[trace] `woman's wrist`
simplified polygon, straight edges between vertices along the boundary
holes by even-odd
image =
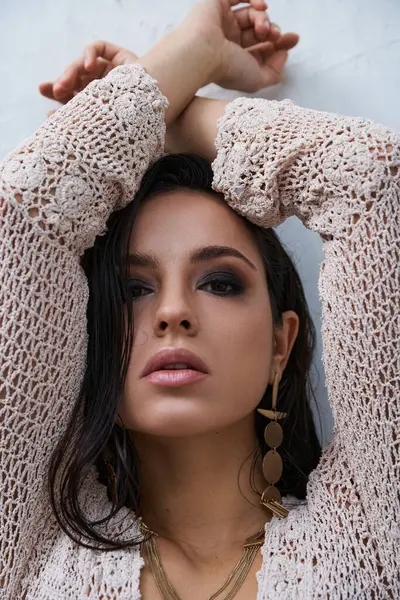
[[[192,101],[177,119],[168,126],[166,140],[166,151],[175,153],[178,152],[191,152],[199,155],[211,162],[216,156],[216,152],[215,141],[217,133],[217,120],[224,115],[228,101],[211,99],[199,97],[195,97]]]
[[[191,101],[199,89],[218,78],[220,59],[218,45],[213,41],[212,37],[199,29],[187,28],[183,25],[181,27],[166,35],[145,55],[138,60],[148,73],[156,79],[163,94],[168,98],[169,104],[166,114],[166,123],[170,124],[178,117]]]

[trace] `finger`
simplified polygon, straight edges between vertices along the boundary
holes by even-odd
[[[64,103],[68,102],[72,96],[70,91],[62,89],[58,89],[56,94],[54,90],[54,86],[53,82],[46,82],[39,85],[39,90],[42,95],[52,100],[55,100]]]
[[[87,72],[92,70],[96,67],[97,61],[97,54],[96,47],[92,44],[87,46],[84,50],[84,66]]]
[[[85,56],[70,65],[63,74],[57,81],[60,84],[65,88],[70,87],[75,89],[79,84],[80,80],[85,77],[89,84],[89,82],[104,76],[106,69],[111,70],[112,66],[109,61],[100,57],[96,58],[95,63],[89,72],[85,67]]]
[[[286,33],[281,36],[278,41],[274,42],[275,49],[278,51],[282,50],[286,51],[290,50],[295,47],[298,43],[300,38],[299,38],[298,34],[294,33]]]
[[[257,36],[253,28],[248,28],[242,32],[241,39],[241,46],[244,48],[248,48],[257,45],[261,43],[262,45],[268,42],[273,49],[273,41],[270,40],[268,34],[266,41],[260,42],[259,36]]]
[[[68,100],[73,97],[84,89],[85,89],[88,84],[97,79],[101,79],[103,77],[113,68],[110,62],[99,58],[96,61],[96,65],[94,69],[88,73],[86,70],[78,78],[74,83],[73,88],[69,88],[68,95]]]
[[[43,96],[53,100],[54,99],[53,90],[53,83],[51,82],[44,82],[39,85],[39,91]]]
[[[266,10],[268,6],[266,2],[263,0],[249,0],[251,1],[245,3],[251,6],[257,10]],[[243,3],[243,0],[229,0],[230,5],[233,7],[239,4]]]
[[[290,50],[298,44],[299,38],[298,34],[292,33],[282,34],[277,42],[272,42],[271,40],[261,43],[257,43],[252,46],[247,47],[247,50],[252,53],[257,51],[261,51],[265,53],[271,53],[283,50],[286,51]]]
[[[275,42],[276,41],[281,37],[281,30],[280,26],[275,23],[271,23],[270,31],[268,36],[270,40]]]
[[[100,57],[108,61],[112,62],[115,56],[121,51],[121,47],[103,40],[97,40],[85,48],[84,53],[84,62],[85,66],[89,64],[89,69],[94,67],[94,62],[97,57]]]
[[[54,83],[53,89],[56,96],[65,92],[71,92],[76,88],[80,78],[85,72],[84,61],[83,57],[81,57],[72,63],[65,69],[63,73]]]
[[[280,83],[282,80],[284,68],[288,58],[288,51],[283,51],[275,52],[271,54],[264,55],[263,51],[259,51],[258,60],[260,64],[263,77],[264,86],[274,85]]]
[[[64,104],[70,101],[73,96],[73,89],[66,89],[64,88],[60,85],[56,86],[58,87],[53,86],[53,92],[54,100]]]
[[[85,73],[84,62],[82,57],[70,64],[58,78],[53,82],[46,82],[39,87],[40,92],[45,96],[61,102],[65,102],[71,99],[73,91],[77,88],[81,75]]]
[[[99,57],[96,61],[95,69],[81,76],[78,88],[78,91],[81,91],[86,88],[87,85],[96,79],[100,79],[104,77],[112,68],[111,63],[100,58]]]
[[[264,29],[259,22],[258,29],[250,27],[242,31],[241,38],[241,43],[242,47],[247,48],[260,43],[268,41],[274,43],[281,39],[281,35],[280,30],[276,25],[271,23],[269,29],[264,21]]]
[[[270,33],[271,25],[269,17],[266,11],[255,11],[252,17],[254,21],[253,26],[257,37],[261,40],[265,40]]]
[[[113,67],[110,62],[101,58],[97,58],[95,67],[89,74],[82,65],[83,58],[69,65],[64,73],[54,82],[45,82],[39,86],[40,93],[46,97],[64,103],[68,102],[74,96],[85,88],[91,81],[104,77]]]
[[[241,29],[246,29],[254,26],[256,21],[258,21],[261,23],[265,23],[271,24],[267,12],[264,10],[258,11],[251,7],[245,7],[235,11],[235,16],[239,25]]]
[[[272,55],[275,51],[275,47],[273,43],[269,41],[265,42],[259,43],[245,49],[251,54],[261,61],[261,53],[262,55],[262,60],[266,60],[267,55]]]
[[[288,51],[279,51],[267,57],[265,65],[266,71],[271,71],[276,74],[280,81],[283,73],[284,67],[288,59]]]
[[[250,2],[251,6],[257,10],[265,10],[268,8],[268,4],[263,0],[250,0]]]

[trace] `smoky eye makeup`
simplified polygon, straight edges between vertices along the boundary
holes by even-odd
[[[187,285],[194,291],[204,292],[219,297],[238,297],[246,294],[254,285],[252,274],[247,272],[248,269],[244,266],[234,264],[230,261],[220,260],[213,264],[197,266],[191,275],[187,274],[191,279],[187,281]],[[127,294],[133,303],[158,293],[163,286],[162,278],[159,275],[155,278],[140,273],[141,269],[132,269],[131,275],[126,281]]]
[[[247,286],[242,276],[239,276],[234,270],[220,267],[210,270],[197,281],[196,288],[207,292],[217,296],[238,296],[244,294],[247,288]]]
[[[135,301],[151,294],[154,290],[154,286],[145,281],[141,279],[132,277],[126,281],[126,287],[129,292],[130,297],[131,301]]]

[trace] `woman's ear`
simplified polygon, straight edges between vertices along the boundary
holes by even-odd
[[[274,353],[272,358],[271,371],[269,381],[271,385],[273,384],[276,372],[282,373],[286,367],[291,352],[299,330],[299,316],[293,311],[287,311],[282,314],[282,325],[274,329]]]

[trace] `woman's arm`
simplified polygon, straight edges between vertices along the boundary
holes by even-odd
[[[384,127],[366,120],[304,109],[287,100],[281,102],[258,99],[239,99],[228,105],[222,102],[197,99],[186,110],[175,129],[172,142],[192,151],[197,151],[214,162],[214,188],[223,194],[232,208],[256,223],[266,227],[275,226],[294,214],[309,228],[319,233],[324,241],[325,258],[321,267],[319,286],[323,315],[324,363],[330,402],[335,420],[334,437],[309,483],[308,498],[311,512],[317,521],[319,512],[333,510],[342,516],[334,519],[337,528],[357,513],[355,502],[359,505],[367,533],[360,540],[360,530],[353,521],[355,545],[372,544],[376,553],[378,574],[396,589],[396,579],[400,562],[399,526],[400,504],[399,490],[400,472],[400,362],[399,358],[400,306],[400,137]]]
[[[164,149],[166,96],[169,102],[167,119],[171,119],[182,110],[193,94],[215,76],[223,76],[224,36],[205,36],[199,18],[193,26],[180,29],[169,35],[141,60],[147,72],[140,66],[123,66],[113,70],[104,80],[92,82],[46,122],[42,127],[5,159],[0,168],[0,424],[0,595],[3,600],[21,598],[34,580],[40,559],[51,546],[58,527],[51,513],[46,481],[50,456],[68,421],[80,389],[86,358],[86,308],[88,296],[87,282],[80,265],[80,256],[105,230],[109,214],[132,200],[145,171]]]
[[[22,592],[34,579],[39,555],[50,547],[56,530],[52,517],[46,486],[46,477],[50,456],[67,423],[80,387],[85,366],[87,282],[79,263],[79,257],[98,235],[103,233],[110,213],[133,198],[141,177],[149,165],[163,150],[166,101],[155,82],[141,67],[119,67],[100,83],[95,82],[51,118],[3,162],[0,168],[0,466],[2,477],[0,497],[0,598],[8,599],[22,598]]]
[[[167,129],[165,141],[166,151],[171,153],[190,152],[197,154],[209,161],[213,161],[216,157],[217,152],[215,143],[218,131],[217,122],[224,114],[229,102],[220,100],[199,97],[195,97],[181,114],[171,123]]]

